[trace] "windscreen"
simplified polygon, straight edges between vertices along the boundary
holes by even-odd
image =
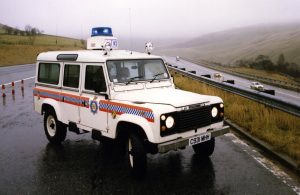
[[[111,82],[118,83],[125,83],[137,81],[147,81],[147,80],[151,81],[164,79],[168,79],[169,77],[168,73],[164,64],[162,60],[160,59],[140,59],[138,60],[115,60],[107,61],[107,65],[109,77]]]

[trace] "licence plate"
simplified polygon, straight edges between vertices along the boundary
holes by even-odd
[[[204,142],[209,141],[211,138],[211,133],[207,133],[200,135],[189,139],[189,144],[190,146],[198,144]]]

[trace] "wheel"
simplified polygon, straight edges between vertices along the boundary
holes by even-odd
[[[127,159],[130,171],[133,176],[137,178],[143,177],[145,175],[147,167],[147,159],[145,149],[142,140],[138,135],[133,133],[128,136],[127,145]]]
[[[50,143],[54,143],[56,144],[60,143],[65,140],[67,130],[65,125],[59,121],[58,121],[56,116],[55,111],[51,110],[47,110],[44,115],[44,128],[46,136]]]
[[[213,154],[215,146],[215,140],[213,137],[212,139],[206,142],[205,142],[195,145],[192,146],[195,153],[200,156],[204,157],[208,157]]]

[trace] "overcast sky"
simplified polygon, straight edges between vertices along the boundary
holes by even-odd
[[[300,0],[104,0],[0,0],[0,23],[23,29],[26,24],[42,29],[45,33],[80,38],[85,38],[90,35],[91,27],[96,26],[111,26],[115,36],[127,37],[130,33],[130,20],[131,22],[132,37],[148,37],[149,39],[158,37],[167,38],[181,37],[184,38],[193,38],[203,34],[238,27],[264,23],[277,23],[293,21],[300,21]]]

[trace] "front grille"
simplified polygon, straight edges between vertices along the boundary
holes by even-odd
[[[175,128],[177,133],[184,132],[190,130],[199,128],[210,125],[212,121],[211,112],[211,107],[209,106],[204,106],[206,107],[197,108],[192,110],[182,111],[176,113],[176,120]]]

